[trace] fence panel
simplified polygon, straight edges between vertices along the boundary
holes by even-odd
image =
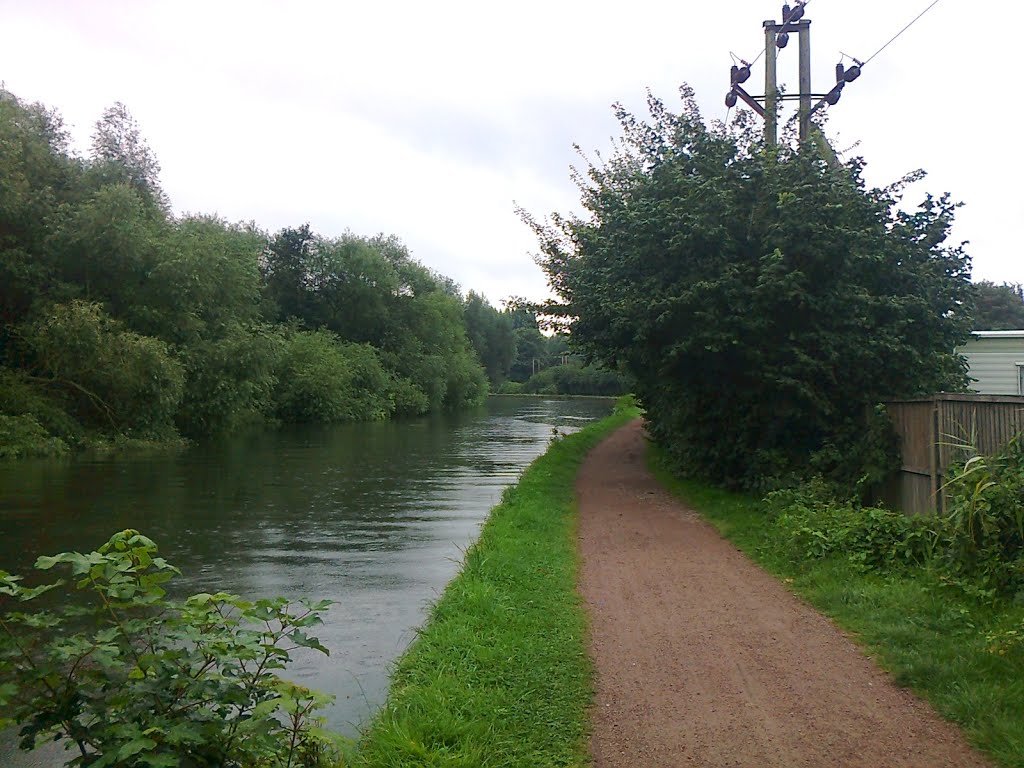
[[[940,490],[949,467],[969,455],[968,446],[980,454],[995,454],[1015,436],[1024,432],[1024,396],[964,395],[942,394],[931,398],[888,402],[886,406],[893,427],[900,439],[902,460],[898,476],[878,492],[879,499],[910,514],[924,514],[942,510],[944,506]]]

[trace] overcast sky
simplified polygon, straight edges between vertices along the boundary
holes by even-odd
[[[578,209],[578,195],[569,178],[574,141],[587,150],[606,148],[618,129],[609,106],[617,101],[640,113],[647,87],[674,107],[680,82],[692,84],[707,119],[724,119],[730,52],[751,60],[763,46],[762,21],[780,16],[780,4],[761,0],[721,2],[580,1],[458,2],[255,2],[108,0],[0,0],[0,80],[20,98],[59,108],[83,150],[96,117],[116,100],[127,104],[162,164],[162,181],[176,212],[217,213],[230,220],[252,220],[270,231],[308,221],[319,233],[398,234],[420,261],[497,302],[510,295],[548,296],[543,274],[532,260],[536,242],[514,212],[515,202],[537,215]],[[964,203],[954,235],[968,241],[976,278],[1024,283],[1024,263],[1018,243],[1021,224],[1018,98],[1012,86],[1020,66],[1015,52],[1024,16],[1021,3],[969,4],[943,0],[866,68],[830,112],[829,133],[835,146],[867,158],[869,182],[882,186],[919,167],[930,173],[907,197],[947,191]],[[810,0],[806,16],[811,20],[814,91],[830,88],[840,51],[866,60],[932,0]],[[796,39],[780,57],[780,80],[796,91]],[[757,93],[763,70],[756,70],[749,89]]]

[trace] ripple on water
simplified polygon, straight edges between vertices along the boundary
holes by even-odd
[[[284,429],[228,439],[165,456],[0,465],[0,568],[24,573],[37,555],[98,546],[114,531],[133,526],[150,535],[185,574],[176,587],[178,595],[222,589],[251,597],[282,595],[336,600],[318,634],[332,656],[302,652],[288,674],[300,682],[334,693],[338,700],[328,713],[332,725],[352,735],[386,696],[388,667],[415,636],[415,630],[459,567],[464,553],[502,493],[549,444],[555,427],[563,434],[609,412],[611,401],[492,398],[481,412],[414,421]],[[18,768],[28,765],[10,752],[10,745],[0,744],[0,765]]]

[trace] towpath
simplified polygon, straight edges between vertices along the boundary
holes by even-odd
[[[576,481],[580,512],[581,591],[592,619],[591,653],[597,669],[591,750],[596,768],[672,768],[677,766],[773,768],[824,767],[972,768],[991,765],[968,746],[957,728],[939,719],[926,703],[896,685],[840,630],[756,566],[697,515],[667,494],[646,470],[642,426],[638,421],[621,429],[591,452]]]

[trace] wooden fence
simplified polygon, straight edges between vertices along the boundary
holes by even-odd
[[[970,453],[964,446],[971,446],[979,454],[991,454],[997,452],[1015,436],[1024,432],[1024,396],[965,395],[943,394],[928,398],[887,402],[886,408],[901,445],[902,460],[900,472],[879,491],[878,498],[889,505],[913,515],[943,511],[944,501],[941,489],[950,466],[968,457]]]

